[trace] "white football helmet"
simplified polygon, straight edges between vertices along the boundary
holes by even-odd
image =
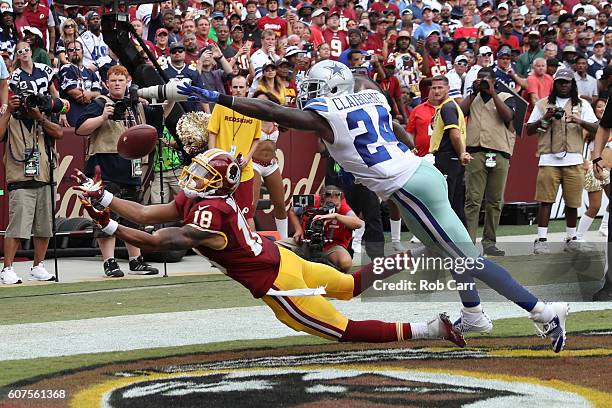
[[[322,97],[331,97],[345,94],[352,93],[354,88],[354,78],[352,73],[347,66],[339,62],[331,60],[323,60],[316,64],[309,70],[307,75],[300,85],[297,101],[298,106],[300,109],[311,99]]]

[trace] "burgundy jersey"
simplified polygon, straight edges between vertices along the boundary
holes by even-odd
[[[209,231],[224,236],[227,241],[226,245],[221,251],[202,246],[194,247],[195,251],[221,267],[224,273],[247,288],[255,298],[260,298],[271,288],[279,272],[280,260],[279,248],[270,240],[262,237],[250,230],[245,218],[232,197],[226,197],[203,199],[188,199],[182,191],[175,199],[175,204],[183,219],[183,224],[204,231]]]
[[[325,42],[329,44],[331,49],[331,60],[337,60],[344,50],[348,48],[348,39],[347,35],[345,31],[338,31],[334,32],[328,28],[322,32]]]

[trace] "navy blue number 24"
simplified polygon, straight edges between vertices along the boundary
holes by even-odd
[[[365,132],[356,136],[354,140],[354,146],[366,165],[370,167],[380,163],[392,159],[389,153],[383,144],[376,147],[376,151],[373,153],[368,149],[368,145],[376,143],[380,134],[385,141],[390,142],[395,142],[400,149],[405,152],[409,148],[404,144],[399,142],[389,126],[389,113],[383,106],[375,105],[379,117],[378,124],[378,132],[374,127],[373,121],[369,114],[363,109],[359,109],[348,113],[346,118],[349,130],[353,130],[359,128],[360,121],[365,128]]]

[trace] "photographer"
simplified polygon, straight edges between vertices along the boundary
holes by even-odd
[[[291,250],[300,256],[312,261],[320,260],[328,262],[340,271],[348,272],[352,266],[352,259],[347,249],[352,237],[352,231],[363,227],[363,223],[348,205],[341,190],[337,186],[329,185],[325,187],[319,196],[315,196],[314,207],[297,207],[289,209],[288,216],[295,231],[292,238],[277,241],[278,244]]]
[[[94,176],[96,166],[101,166],[102,176],[107,182],[106,188],[116,196],[135,202],[140,202],[142,168],[140,159],[136,160],[128,160],[121,157],[117,152],[117,142],[121,134],[128,128],[144,121],[144,110],[139,103],[134,106],[129,99],[125,98],[128,81],[130,77],[126,68],[120,65],[115,65],[109,69],[108,74],[107,87],[109,91],[109,96],[99,96],[85,108],[84,112],[77,121],[75,133],[88,138],[85,173],[89,178]],[[104,273],[110,277],[124,277],[114,257],[115,237],[109,237],[97,229],[95,234],[104,260]],[[158,274],[158,270],[147,264],[141,255],[139,248],[126,244],[129,257],[130,273],[148,275]],[[134,226],[127,221],[120,220],[123,225]]]
[[[511,94],[497,91],[494,69],[488,66],[480,70],[474,83],[472,93],[459,104],[467,118],[467,151],[473,158],[466,167],[465,172],[466,197],[465,204],[465,214],[468,232],[475,244],[481,204],[484,195],[486,204],[485,213],[485,223],[482,241],[484,255],[502,256],[506,253],[496,247],[496,233],[503,205],[503,196],[509,168],[509,162],[513,151],[516,135],[512,122],[514,115],[514,99]]]
[[[34,261],[31,270],[31,280],[47,281],[55,279],[45,268],[43,262],[52,233],[51,190],[51,165],[49,156],[54,154],[54,139],[61,139],[63,134],[60,126],[52,122],[36,107],[27,107],[25,96],[13,95],[9,100],[6,110],[0,118],[0,141],[6,143],[4,157],[6,180],[9,192],[9,221],[4,240],[4,267],[0,275],[0,284],[21,284],[21,278],[14,272],[12,264],[21,239],[29,239],[31,235],[34,246]]]
[[[565,251],[581,250],[580,243],[576,236],[577,209],[581,206],[581,200],[584,181],[584,172],[582,168],[583,129],[594,135],[597,128],[597,119],[590,104],[579,97],[573,71],[561,67],[554,75],[553,89],[548,98],[541,99],[536,103],[527,125],[528,135],[538,135],[539,169],[537,179],[535,200],[540,203],[538,214],[538,237],[534,244],[534,254],[549,253],[547,238],[548,224],[553,203],[555,202],[559,186],[561,184],[565,205],[566,229],[567,233]]]

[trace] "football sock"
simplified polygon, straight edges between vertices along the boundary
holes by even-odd
[[[392,242],[400,242],[401,240],[401,229],[402,223],[401,219],[399,220],[390,220],[391,238]]]
[[[137,260],[138,256],[130,256],[129,259],[129,261],[136,260]]]
[[[531,311],[538,302],[537,298],[515,280],[506,269],[486,258],[480,257],[473,267],[466,270],[464,274],[458,276],[470,275],[475,278],[480,280],[500,294],[515,303],[526,311]]]
[[[275,220],[276,228],[280,235],[281,239],[285,239],[288,238],[288,218],[281,219],[275,218]]]
[[[349,320],[346,328],[340,340],[342,342],[364,342],[375,343],[394,342],[412,338],[411,323],[389,323],[375,320],[357,321]]]
[[[547,235],[548,227],[538,227],[538,239],[546,239],[547,237]]]
[[[566,227],[566,237],[570,239],[576,236],[576,227]]]
[[[578,237],[583,238],[584,236],[591,226],[594,219],[585,214],[580,218],[576,233]]]

